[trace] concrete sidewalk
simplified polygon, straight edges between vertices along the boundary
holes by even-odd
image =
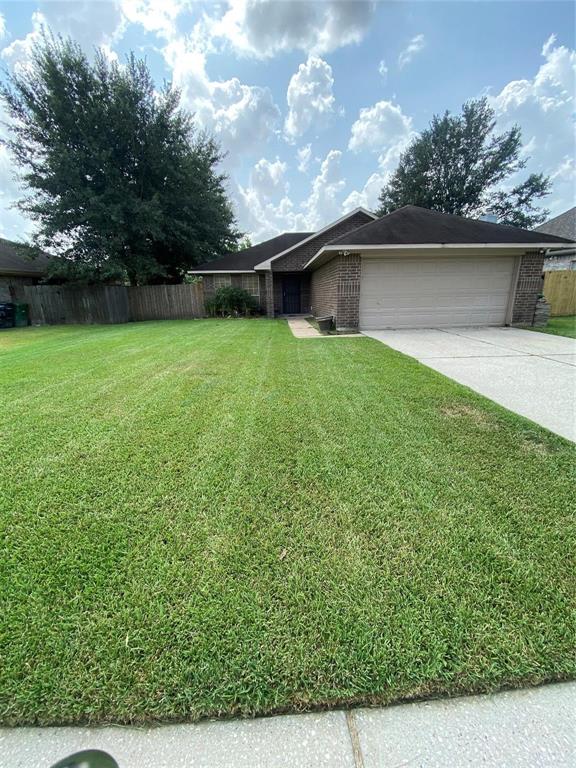
[[[576,339],[514,328],[486,327],[482,328],[457,328],[366,331],[365,335],[372,337],[399,351],[415,358],[424,364],[523,416],[572,441],[576,441]]]
[[[121,768],[399,768],[405,766],[432,768],[459,768],[479,766],[486,768],[572,768],[576,763],[576,683],[564,683],[525,690],[489,695],[424,702],[382,708],[275,717],[250,720],[216,721],[151,728],[115,727],[93,728],[25,728],[0,730],[0,765],[4,768],[46,768],[69,753],[89,748],[103,749],[113,755]]]

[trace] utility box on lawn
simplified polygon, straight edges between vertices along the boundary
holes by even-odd
[[[15,303],[14,306],[14,327],[27,327],[29,324],[29,305],[25,303]]]

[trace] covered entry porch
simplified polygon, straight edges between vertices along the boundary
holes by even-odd
[[[270,272],[266,273],[266,310],[269,317],[288,315],[306,314],[310,312],[310,274],[302,272]]]

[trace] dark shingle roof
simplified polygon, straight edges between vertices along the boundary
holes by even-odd
[[[576,242],[576,206],[535,228],[535,231],[570,239]]]
[[[251,270],[258,264],[282,252],[308,237],[314,233],[308,232],[301,232],[297,233],[285,233],[251,247],[238,252],[230,252],[219,258],[202,264],[194,268],[193,272],[215,271]]]
[[[43,255],[39,255],[35,257],[29,256],[29,251],[26,246],[1,238],[0,239],[0,274],[38,277],[46,274],[49,261],[47,257]]]
[[[405,206],[373,222],[367,224],[331,242],[330,245],[400,245],[423,244],[475,244],[548,243],[563,243],[571,241],[554,236],[504,225],[442,213],[415,206]]]

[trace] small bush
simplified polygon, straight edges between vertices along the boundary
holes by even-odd
[[[205,306],[207,314],[212,317],[243,316],[249,316],[258,311],[258,302],[249,292],[239,287],[230,286],[226,286],[217,290],[213,295],[205,300]]]

